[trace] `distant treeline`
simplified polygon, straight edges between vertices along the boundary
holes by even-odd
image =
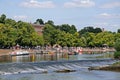
[[[21,46],[27,46],[31,47],[38,46],[44,46],[49,45],[53,46],[54,44],[58,44],[62,46],[66,46],[70,47],[73,46],[90,47],[102,47],[103,45],[107,45],[111,47],[113,47],[116,40],[120,38],[120,29],[118,29],[118,32],[103,31],[101,28],[95,28],[92,26],[85,27],[79,31],[78,32],[75,26],[75,25],[64,24],[60,25],[55,25],[53,21],[49,20],[46,22],[45,23],[42,19],[38,19],[33,23],[36,24],[45,25],[43,29],[43,35],[38,35],[33,26],[29,23],[28,23],[21,21],[16,22],[16,21],[12,19],[6,18],[6,15],[2,14],[0,17],[0,48],[5,48],[15,46],[17,44],[19,44]]]

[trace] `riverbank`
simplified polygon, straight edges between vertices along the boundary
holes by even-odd
[[[15,51],[12,49],[0,49],[0,56],[3,55],[9,55],[9,53]],[[31,52],[35,52],[31,49],[32,50],[27,49],[27,51]]]
[[[96,52],[109,52],[113,51],[114,53],[115,49],[113,48],[79,48],[81,49],[81,53],[84,52],[89,52],[87,53]],[[13,49],[0,49],[0,55],[8,55],[10,51],[11,53],[13,51]],[[37,51],[34,49],[28,49],[26,50],[33,53]],[[70,49],[66,50],[68,49],[65,49],[66,51],[70,51],[68,50]],[[47,50],[49,51],[50,50],[51,52],[52,49]],[[64,49],[60,49],[63,50],[63,51],[65,50]],[[74,50],[74,49],[73,48],[73,50]]]
[[[120,72],[120,61],[117,62],[111,65],[99,66],[91,67],[87,69],[91,70],[100,70],[111,71]]]
[[[115,51],[115,49],[113,48],[82,48],[81,47],[82,51],[87,52],[108,52]]]
[[[5,55],[10,54],[8,53],[14,51],[11,49],[0,49],[0,55]]]

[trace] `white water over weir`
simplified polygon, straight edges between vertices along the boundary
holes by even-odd
[[[109,65],[117,61],[113,59],[99,59],[97,60],[82,60],[66,61],[50,61],[38,62],[34,62],[18,63],[6,63],[0,64],[0,75],[16,74],[22,74],[31,73],[29,74],[34,73],[34,74],[37,73],[35,74],[42,73],[57,72],[70,72],[84,70],[82,69],[88,70],[88,68],[92,66],[96,66]]]

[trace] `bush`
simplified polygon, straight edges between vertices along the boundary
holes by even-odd
[[[114,58],[116,58],[120,59],[120,51],[118,51],[114,53]]]
[[[115,46],[116,51],[120,51],[120,38],[116,40],[115,44],[114,48]]]

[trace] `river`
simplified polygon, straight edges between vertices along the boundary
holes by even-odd
[[[34,55],[16,56],[4,56],[0,57],[0,80],[102,80],[119,80],[120,78],[120,72],[104,71],[93,70],[91,71],[88,70],[88,67],[92,66],[96,66],[109,65],[117,61],[111,58],[113,58],[113,52],[105,52],[103,53],[91,54],[83,53],[85,54],[73,55],[59,55],[59,53],[56,57],[56,55],[39,55],[41,54]],[[55,71],[59,70],[65,70],[63,69],[76,70],[73,72],[65,72],[61,73]]]

